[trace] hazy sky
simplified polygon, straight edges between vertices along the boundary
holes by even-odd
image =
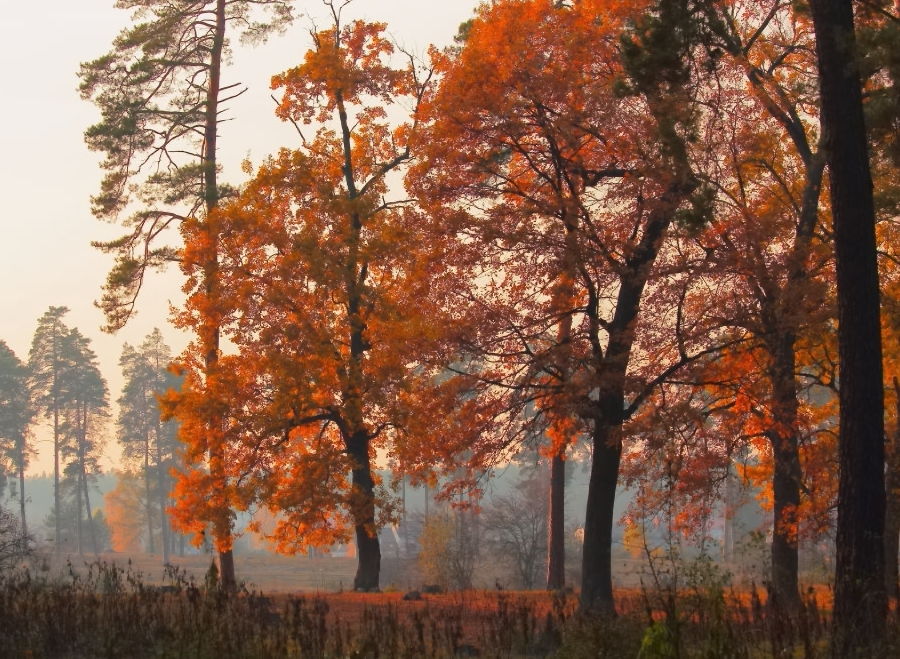
[[[4,98],[0,105],[0,176],[2,239],[0,246],[0,335],[24,362],[37,319],[50,305],[70,307],[67,321],[92,339],[114,402],[123,383],[117,363],[124,342],[138,344],[157,325],[177,353],[186,340],[167,324],[170,301],[178,303],[181,279],[177,270],[152,277],[142,294],[137,317],[123,330],[112,336],[101,333],[102,315],[93,305],[112,260],[91,247],[89,241],[117,237],[122,230],[96,220],[89,211],[89,197],[96,192],[100,180],[99,155],[86,150],[82,137],[83,131],[100,117],[94,105],[79,98],[76,75],[79,64],[107,52],[115,35],[131,20],[128,12],[114,8],[115,0],[0,0],[0,68]],[[309,46],[309,18],[301,17],[285,35],[274,37],[268,44],[251,50],[236,47],[232,65],[222,77],[225,84],[241,81],[250,90],[231,104],[234,120],[222,125],[220,141],[226,181],[241,182],[238,164],[248,155],[255,164],[281,146],[294,145],[296,133],[273,117],[269,77],[298,63]],[[416,52],[423,52],[429,43],[445,46],[456,32],[457,26],[471,15],[478,0],[356,0],[345,9],[345,16],[386,22],[395,41]],[[45,430],[37,433],[39,456],[31,468],[32,473],[53,469]],[[320,0],[295,2],[298,11],[314,16],[321,27],[327,24]],[[109,424],[109,456],[104,467],[112,467],[117,453]]]

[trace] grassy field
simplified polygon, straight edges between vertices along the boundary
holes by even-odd
[[[356,568],[356,559],[341,557],[292,557],[260,553],[235,556],[235,567],[238,580],[246,585],[247,589],[269,593],[321,593],[352,589],[353,578]],[[98,555],[88,554],[82,555],[72,554],[48,559],[48,567],[51,574],[66,573],[69,564],[77,571],[83,571],[85,565],[98,561],[124,568],[130,567],[133,572],[140,574],[143,582],[150,585],[162,585],[165,580],[165,571],[161,556],[141,553],[128,555],[111,552]],[[169,562],[188,578],[192,578],[198,583],[204,582],[213,557],[207,554],[172,556]],[[385,568],[396,570],[397,566],[389,561]]]

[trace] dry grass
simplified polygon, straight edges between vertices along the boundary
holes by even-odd
[[[669,609],[654,605],[667,595],[633,589],[616,591],[620,615],[616,619],[578,616],[575,595],[528,591],[469,591],[423,595],[419,601],[405,601],[402,592],[356,593],[329,588],[328,584],[349,584],[355,567],[353,559],[243,556],[236,561],[240,576],[261,588],[230,595],[206,584],[209,556],[179,558],[164,580],[158,557],[130,557],[106,555],[119,566],[75,560],[54,577],[48,572],[14,574],[0,579],[0,655],[43,657],[226,657],[562,657],[654,657],[827,657],[829,589],[815,588],[804,598],[807,604],[800,617],[792,621],[767,606],[764,592],[701,586],[679,592]]]

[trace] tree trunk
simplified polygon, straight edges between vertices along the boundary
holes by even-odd
[[[564,445],[553,455],[551,464],[548,530],[547,590],[559,590],[565,586],[565,455],[566,449]]]
[[[218,292],[218,227],[214,215],[219,203],[219,194],[217,178],[217,137],[222,60],[225,46],[226,16],[227,0],[217,0],[215,11],[215,32],[210,48],[209,74],[205,112],[203,165],[206,214],[205,228],[211,247],[211,258],[204,265],[204,288],[211,301],[215,302]],[[217,546],[228,549],[218,549],[221,584],[226,591],[233,591],[237,586],[232,550],[231,528],[220,523],[213,526]],[[220,326],[216,320],[208,315],[204,319],[200,338],[206,350],[205,363],[207,378],[215,370],[218,360],[220,345]],[[218,445],[210,447],[210,469],[213,476],[221,480],[228,478],[223,471],[226,463],[225,448],[219,440]],[[223,419],[214,418],[209,420],[214,429],[211,434],[218,435]]]
[[[790,332],[776,337],[777,344],[771,351],[773,362],[770,372],[773,393],[772,416],[772,427],[767,434],[773,449],[774,468],[773,481],[773,539],[771,547],[773,602],[779,611],[792,615],[799,613],[801,603],[799,591],[798,558],[798,509],[800,502],[800,487],[802,476],[799,454],[798,404],[794,372],[795,366],[794,337]]]
[[[737,487],[735,481],[735,476],[730,462],[726,475],[725,486],[724,509],[723,532],[723,552],[722,557],[723,561],[726,565],[726,570],[734,560],[734,550],[735,538],[734,519],[736,511],[737,495]]]
[[[54,427],[53,431],[54,435],[53,439],[54,453],[54,484],[53,489],[55,517],[55,553],[58,555],[61,549],[61,517],[62,513],[61,508],[60,485],[60,443],[59,420],[59,404],[54,395],[53,423]],[[54,372],[54,391],[56,387],[56,375]]]
[[[155,554],[155,542],[153,528],[153,505],[151,492],[149,454],[149,437],[145,435],[144,444],[144,466],[145,496],[144,511],[147,524],[148,538],[148,543],[147,547],[148,553]]]
[[[82,467],[82,484],[84,496],[86,515],[88,526],[90,532],[93,550],[95,555],[99,554],[99,546],[97,540],[96,530],[93,520],[92,511],[90,503],[88,483],[84,469]]]
[[[83,555],[83,549],[82,510],[82,497],[83,491],[81,487],[81,473],[76,477],[75,517],[76,529],[77,551],[80,557]]]
[[[19,490],[20,515],[21,523],[22,537],[24,538],[28,536],[26,517],[25,481],[25,462],[24,457],[19,462],[18,468]],[[24,456],[24,446],[22,451],[20,452],[20,456]],[[22,440],[24,442],[24,436]]]
[[[83,493],[88,527],[91,537],[93,550],[95,555],[99,554],[97,540],[95,531],[90,503],[86,471],[86,458],[88,426],[88,407],[87,402],[83,402],[81,412],[81,425],[78,449],[79,468],[80,476],[76,486],[80,488]],[[81,509],[79,508],[78,513],[80,527]],[[81,548],[81,539],[79,539],[79,545]]]
[[[886,609],[884,566],[884,533],[885,507],[882,363],[873,196],[855,41],[853,12],[851,0],[811,0],[819,67],[824,142],[829,165],[837,276],[840,379],[840,425],[839,446],[840,468],[832,657],[877,656],[884,652]]]
[[[547,588],[551,590],[564,588],[565,582],[565,458],[567,449],[573,439],[572,407],[567,400],[571,370],[572,308],[575,303],[575,281],[577,273],[577,226],[572,218],[577,218],[577,212],[568,208],[564,217],[565,239],[560,270],[551,303],[553,312],[560,317],[557,335],[557,366],[559,370],[560,400],[555,401],[556,409],[552,411],[550,434],[554,447],[551,468],[548,512],[547,575]]]
[[[365,431],[357,430],[351,437],[348,443],[349,454],[353,462],[352,477],[351,507],[358,553],[358,566],[354,581],[354,590],[366,592],[379,590],[381,552],[377,532],[375,512],[374,481],[372,476],[368,448],[368,437]]]
[[[163,466],[160,423],[157,415],[155,426],[156,450],[156,468],[158,479],[159,510],[161,529],[161,539],[163,563],[165,565],[169,564],[170,541],[170,536],[168,520],[166,512],[166,504],[168,492],[166,485],[166,475]]]
[[[582,575],[581,609],[607,615],[615,615],[612,581],[611,549],[615,499],[622,448],[620,437],[621,426],[608,423],[601,416],[595,420],[593,435],[593,455],[585,517]],[[622,406],[622,399],[619,395],[619,411]]]
[[[237,589],[236,574],[233,552],[232,548],[224,551],[218,551],[219,575],[222,588],[227,592],[233,592]]]

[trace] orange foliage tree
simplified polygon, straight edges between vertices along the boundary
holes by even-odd
[[[759,447],[763,455],[770,456],[773,513],[772,584],[777,601],[792,612],[800,605],[798,582],[798,530],[802,490],[810,485],[802,470],[801,453],[816,437],[802,431],[811,408],[802,400],[812,380],[804,375],[812,370],[802,355],[803,333],[809,328],[826,322],[832,307],[828,303],[830,251],[815,235],[819,227],[819,201],[825,158],[819,146],[818,105],[812,29],[808,16],[792,5],[776,2],[763,3],[726,1],[709,6],[705,18],[710,40],[724,51],[715,71],[720,90],[713,131],[718,148],[709,167],[710,181],[717,191],[714,220],[700,240],[711,255],[711,274],[719,280],[723,295],[721,324],[746,334],[745,352],[717,365],[715,377],[733,397],[754,402],[745,411],[731,410],[755,426],[745,430],[765,443]]]
[[[424,136],[426,155],[407,180],[430,213],[436,235],[452,234],[458,243],[457,263],[466,269],[454,306],[472,332],[462,343],[464,351],[475,356],[468,374],[502,393],[510,416],[534,405],[550,420],[552,444],[546,453],[560,456],[576,431],[590,435],[593,462],[586,514],[582,594],[583,606],[608,611],[613,607],[610,558],[614,502],[623,443],[623,425],[658,384],[709,350],[709,327],[702,320],[708,310],[692,292],[686,253],[668,247],[668,238],[704,213],[686,144],[700,108],[693,102],[690,60],[696,52],[689,11],[679,2],[636,3],[582,2],[570,6],[544,0],[499,2],[483,8],[466,32],[464,47],[441,60],[442,83],[427,105],[430,126]],[[508,447],[510,435],[482,438],[477,458]]]
[[[476,400],[460,401],[463,379],[440,374],[445,363],[443,293],[454,281],[441,272],[444,241],[425,241],[419,218],[405,199],[389,200],[389,177],[411,160],[416,108],[431,74],[412,61],[403,69],[390,64],[395,51],[379,23],[341,22],[341,5],[331,3],[333,27],[312,34],[313,46],[299,66],[273,78],[273,86],[283,91],[277,115],[296,124],[302,145],[297,150],[285,150],[265,161],[239,196],[217,214],[220,289],[210,297],[197,276],[211,244],[188,224],[186,262],[193,269],[192,293],[182,321],[189,326],[215,316],[237,352],[221,356],[214,377],[199,378],[202,364],[196,345],[181,363],[187,375],[183,393],[169,400],[188,445],[187,459],[196,466],[179,474],[177,518],[199,532],[207,521],[227,526],[219,511],[260,501],[279,519],[272,536],[279,551],[294,552],[349,539],[348,527],[353,529],[359,560],[354,589],[378,589],[380,565],[379,528],[391,514],[391,503],[372,466],[376,455],[403,465],[422,450],[450,455],[448,446],[459,440],[462,420],[472,425]],[[221,403],[224,420],[217,441],[227,448],[226,479],[218,479],[199,462],[207,440],[201,419]],[[394,121],[404,103],[413,108],[411,121]],[[417,478],[432,478],[425,469]]]
[[[139,476],[130,472],[120,472],[117,476],[116,486],[104,495],[104,501],[107,521],[110,531],[110,543],[113,551],[124,553],[136,553],[142,551],[141,541],[143,525],[143,510],[146,504],[141,495],[141,485]]]

